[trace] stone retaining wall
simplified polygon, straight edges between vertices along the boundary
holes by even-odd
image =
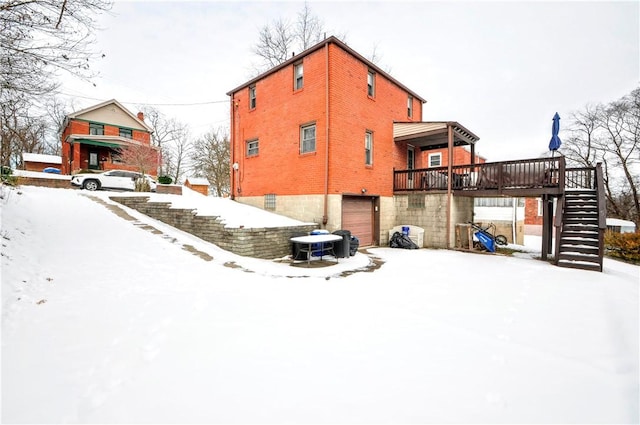
[[[225,228],[218,217],[212,216],[198,216],[193,209],[181,209],[171,208],[171,202],[148,202],[149,196],[112,196],[111,199],[150,217],[194,235],[221,248],[239,255],[265,259],[272,259],[281,258],[291,254],[291,245],[289,238],[305,234],[320,227],[317,225],[308,225],[268,228]]]
[[[17,178],[16,183],[18,185],[33,186],[37,186],[53,188],[74,188],[70,183],[70,179],[57,179],[51,178],[51,179],[36,177],[14,176]]]

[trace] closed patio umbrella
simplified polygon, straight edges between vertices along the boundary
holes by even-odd
[[[549,143],[549,149],[552,153],[552,158],[555,151],[559,149],[561,145],[561,141],[558,136],[560,125],[559,123],[560,119],[559,114],[556,112],[553,118],[552,131],[552,137]]]

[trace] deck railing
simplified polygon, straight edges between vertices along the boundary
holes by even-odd
[[[544,158],[466,165],[458,165],[452,166],[451,188],[456,191],[463,190],[494,190],[499,191],[507,189],[532,189],[550,187],[564,187],[565,163],[564,157]],[[448,167],[435,167],[422,169],[404,170],[394,170],[394,191],[422,191],[447,190],[449,182]]]

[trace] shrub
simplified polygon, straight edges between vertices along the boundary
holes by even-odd
[[[164,176],[159,176],[158,179],[158,183],[163,184],[172,184],[173,180],[170,176],[166,176],[166,175]]]
[[[15,186],[17,183],[17,176],[12,175],[13,171],[10,167],[6,166],[2,166],[0,169],[0,181],[4,184],[11,186]]]
[[[640,233],[620,233],[608,231],[605,234],[605,248],[608,256],[618,258],[636,264],[640,264]]]

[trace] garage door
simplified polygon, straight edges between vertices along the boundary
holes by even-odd
[[[351,234],[359,239],[360,246],[368,246],[373,244],[373,203],[371,198],[347,197],[343,197],[342,212],[342,228],[351,232]]]

